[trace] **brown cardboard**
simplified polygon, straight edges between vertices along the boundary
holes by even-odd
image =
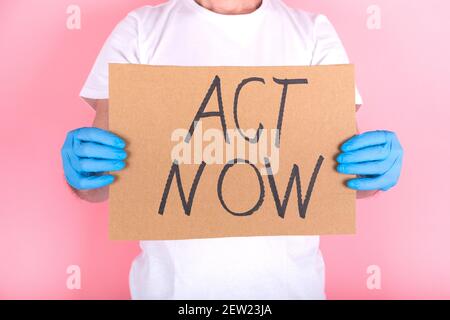
[[[340,144],[356,133],[355,119],[354,72],[352,65],[300,67],[182,67],[112,64],[110,68],[110,130],[122,136],[128,143],[129,158],[127,168],[118,175],[118,180],[110,188],[110,238],[125,240],[162,240],[246,236],[346,234],[355,233],[355,192],[345,187],[344,182],[349,178],[335,172],[335,160]],[[223,203],[230,211],[243,213],[259,203],[259,209],[250,215],[240,216],[232,214],[225,209],[218,196],[219,178],[226,164],[207,164],[203,168],[192,203],[189,216],[184,211],[175,174],[166,199],[163,214],[159,213],[172,164],[171,152],[176,142],[170,141],[173,130],[179,128],[189,129],[216,76],[220,77],[220,86],[226,125],[228,129],[236,128],[233,111],[236,89],[243,79],[254,77],[265,79],[249,83],[241,88],[238,103],[238,121],[242,129],[257,128],[261,122],[266,130],[277,128],[284,85],[276,83],[273,79],[307,79],[308,84],[290,84],[286,92],[279,151],[279,170],[273,176],[281,205],[283,200],[294,163],[299,167],[303,203],[314,169],[319,166],[304,219],[299,214],[295,178],[283,219],[278,213],[268,175],[261,163],[255,166],[261,174],[265,197],[261,200],[260,180],[254,168],[247,164],[228,167],[221,185]],[[186,201],[200,164],[180,164],[179,169]],[[201,124],[203,133],[211,128],[224,129],[220,117],[201,118],[194,130]],[[216,90],[214,90],[204,112],[216,112],[220,111]],[[196,137],[194,132],[188,143],[192,150],[198,140],[203,153],[206,144]],[[221,130],[225,149],[226,144]]]

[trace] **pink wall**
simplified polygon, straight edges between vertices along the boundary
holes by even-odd
[[[94,113],[76,96],[104,40],[118,20],[133,8],[158,1],[132,0],[1,0],[0,5],[0,140],[2,145],[0,195],[0,298],[53,298],[76,299],[109,298],[118,299],[129,298],[128,283],[129,264],[138,251],[137,243],[109,241],[107,235],[107,206],[87,204],[76,199],[65,185],[59,157],[60,147],[68,129],[90,124]],[[327,264],[327,291],[329,298],[450,298],[450,231],[450,212],[448,205],[450,149],[449,70],[450,47],[447,42],[450,23],[446,13],[450,8],[450,3],[445,0],[377,0],[376,4],[381,8],[381,30],[369,30],[366,26],[366,9],[373,2],[368,0],[290,0],[290,4],[312,11],[326,13],[334,23],[345,43],[352,60],[357,66],[358,83],[365,100],[365,106],[359,113],[361,131],[383,128],[397,131],[406,150],[403,176],[400,185],[390,192],[358,203],[358,232],[356,236],[323,237],[322,246]],[[66,8],[74,2],[82,9],[82,30],[71,31],[66,28]],[[66,289],[66,268],[70,265],[80,265],[82,273],[82,290]],[[382,273],[382,290],[368,290],[366,268],[370,265],[379,265]]]

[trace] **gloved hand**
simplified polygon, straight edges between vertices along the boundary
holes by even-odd
[[[344,143],[341,148],[342,152],[336,159],[338,163],[337,171],[344,174],[358,175],[358,178],[349,180],[346,184],[349,188],[362,191],[365,190],[381,190],[386,191],[396,185],[401,173],[403,155],[403,151],[400,143],[395,133],[387,131],[374,131],[364,133],[353,137]]]
[[[124,161],[127,157],[127,153],[124,149],[126,144],[123,139],[112,133],[98,128],[80,128],[68,133],[65,142],[61,151],[65,176],[68,183],[74,188],[80,190],[85,190],[101,188],[114,182],[114,176],[102,173],[110,171],[117,171],[121,170],[126,166]]]

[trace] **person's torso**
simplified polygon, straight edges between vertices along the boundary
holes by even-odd
[[[264,237],[230,238],[172,241],[141,241],[142,254],[134,261],[130,276],[130,285],[133,298],[142,299],[179,299],[216,298],[220,299],[237,298],[247,299],[324,298],[323,263],[319,248],[319,237],[290,236],[286,237]],[[192,0],[174,0],[157,7],[145,7],[136,12],[140,19],[139,34],[139,59],[141,64],[192,66],[253,66],[310,65],[314,48],[312,17],[306,13],[288,8],[279,0],[265,0],[260,8],[251,14],[233,16],[216,14],[201,7]]]

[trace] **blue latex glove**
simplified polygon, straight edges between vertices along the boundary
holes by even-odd
[[[371,190],[381,190],[386,191],[396,185],[401,173],[403,155],[403,151],[400,143],[395,133],[387,131],[374,131],[364,133],[353,137],[344,143],[341,148],[342,152],[336,159],[338,163],[337,171],[344,174],[358,175],[358,178],[349,180],[346,184],[349,188],[362,191]]]
[[[124,140],[112,133],[98,128],[80,128],[68,133],[65,142],[61,151],[65,176],[68,183],[74,188],[80,190],[85,190],[101,188],[114,182],[114,176],[107,174],[103,174],[104,172],[121,170],[126,166],[124,161],[127,157]]]

